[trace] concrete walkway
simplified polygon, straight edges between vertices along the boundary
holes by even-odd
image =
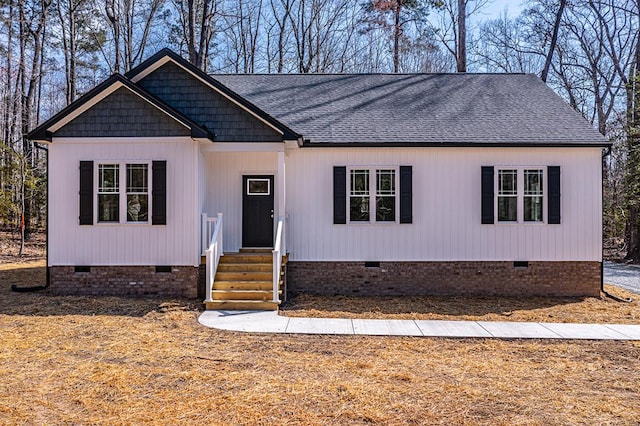
[[[315,334],[322,335],[362,335],[467,338],[534,339],[578,339],[601,340],[640,340],[640,325],[610,324],[539,323],[517,322],[451,321],[427,320],[390,320],[356,319],[299,318],[280,316],[276,311],[205,311],[199,318],[199,322],[206,327],[224,330],[259,333]]]

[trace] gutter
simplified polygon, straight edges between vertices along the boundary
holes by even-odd
[[[49,156],[48,147],[35,143],[34,145],[36,149],[40,149],[46,152],[46,165],[47,175],[46,192],[45,196],[47,201],[46,216],[46,228],[45,232],[46,236],[46,278],[45,285],[37,286],[19,287],[13,283],[11,287],[11,291],[21,293],[40,291],[49,288],[50,284],[49,254],[49,183],[49,178],[48,174],[49,166]]]
[[[604,289],[604,261],[602,258],[600,263],[601,281],[601,292],[605,297],[613,300],[618,302],[629,303],[633,302],[633,298],[622,298],[609,293]],[[601,205],[604,206],[604,162],[605,158],[611,154],[611,145],[603,151],[601,165]],[[602,239],[602,245],[601,250],[604,251],[604,239]]]

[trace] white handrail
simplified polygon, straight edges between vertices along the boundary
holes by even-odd
[[[284,225],[284,217],[280,216],[278,220],[274,245],[273,254],[273,302],[278,303],[279,301],[279,288],[280,276],[282,264],[282,255],[281,251],[282,243],[282,237]]]
[[[205,256],[205,252],[208,248],[212,239],[213,234],[218,218],[216,217],[210,217],[205,213],[201,213],[201,255]]]
[[[206,262],[206,297],[204,302],[213,302],[212,296],[212,292],[215,276],[219,263],[220,257],[224,255],[223,250],[223,234],[222,229],[223,217],[223,213],[218,213],[217,218],[207,218],[216,220],[208,220],[208,223],[215,223],[209,242],[208,248],[205,250]]]

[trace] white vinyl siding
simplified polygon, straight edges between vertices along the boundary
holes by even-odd
[[[601,148],[315,148],[291,149],[287,154],[287,246],[291,260],[320,261],[453,261],[458,260],[601,261]],[[371,222],[365,226],[359,224],[333,224],[333,165],[346,165],[351,169],[387,168],[389,164],[413,165],[413,224]],[[562,223],[558,225],[537,225],[525,222],[491,226],[481,225],[481,166],[492,165],[499,169],[537,170],[546,165],[561,166],[561,189]],[[546,179],[542,185],[546,192]],[[542,209],[546,216],[546,203]]]
[[[49,203],[50,216],[49,239],[49,265],[199,265],[199,216],[197,206],[197,161],[198,145],[191,138],[55,138],[49,149],[49,176],[50,180]],[[167,160],[167,226],[152,226],[151,222],[134,224],[126,223],[126,172],[126,164],[150,164],[149,160]],[[97,223],[91,226],[78,225],[79,161],[94,160],[96,194],[98,188],[97,169],[99,164],[120,164],[120,223]],[[153,185],[149,176],[149,191]],[[97,213],[96,202],[94,208]]]

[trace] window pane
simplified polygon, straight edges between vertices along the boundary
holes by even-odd
[[[143,222],[148,222],[148,194],[127,194],[127,221],[134,222],[138,221]]]
[[[369,170],[351,170],[351,195],[354,196],[360,195],[361,196],[369,196]]]
[[[395,197],[391,196],[392,197],[387,196],[385,197],[376,197],[376,221],[395,221]]]
[[[148,164],[127,164],[127,192],[141,192],[146,193],[148,190]]]
[[[525,195],[543,195],[543,170],[524,170],[525,189]]]
[[[377,177],[376,186],[376,195],[395,195],[395,170],[377,170],[376,173]]]
[[[270,179],[248,179],[247,181],[248,189],[247,195],[253,195],[255,194],[260,195],[270,195]]]
[[[119,194],[98,194],[98,221],[103,222],[119,222]]]
[[[99,185],[98,192],[119,192],[119,165],[115,164],[100,164],[98,171],[99,172],[98,179]]]
[[[524,221],[543,221],[543,197],[539,196],[533,197],[529,196],[524,198]]]
[[[498,221],[517,221],[517,197],[498,197]]]
[[[350,197],[350,221],[369,221],[369,204],[370,200],[369,197]]]
[[[517,195],[517,170],[498,170],[498,195]]]

